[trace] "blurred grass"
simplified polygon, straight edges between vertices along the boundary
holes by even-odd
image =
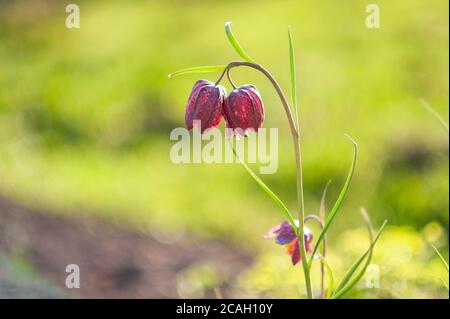
[[[238,58],[227,42],[223,29],[224,21],[232,20],[235,33],[246,52],[273,72],[287,93],[289,89],[289,64],[287,26],[291,25],[296,44],[301,127],[304,133],[303,149],[307,212],[317,212],[322,189],[331,178],[328,207],[337,196],[351,160],[352,150],[342,133],[349,133],[360,145],[360,157],[349,195],[331,230],[331,245],[338,248],[341,232],[362,225],[357,209],[365,205],[376,223],[388,218],[395,236],[392,245],[400,247],[407,236],[395,227],[406,227],[415,240],[429,240],[423,233],[429,223],[436,223],[443,232],[431,241],[445,246],[448,236],[448,140],[435,120],[421,107],[420,98],[425,100],[448,120],[448,3],[442,0],[422,1],[378,1],[381,11],[381,29],[365,29],[365,1],[340,2],[323,0],[318,1],[221,1],[167,2],[145,1],[79,1],[81,12],[81,29],[66,30],[64,4],[57,1],[16,1],[0,4],[0,193],[28,205],[43,207],[54,213],[81,214],[99,214],[117,222],[129,222],[142,229],[162,229],[168,232],[192,232],[199,236],[224,238],[260,255],[253,276],[265,276],[258,266],[280,249],[260,240],[262,234],[283,217],[239,165],[173,165],[169,159],[169,133],[174,128],[183,125],[185,103],[196,75],[167,79],[168,73],[189,66],[222,64]],[[259,88],[266,106],[266,127],[279,127],[279,169],[276,175],[262,177],[291,208],[295,207],[295,176],[294,157],[282,108],[271,85],[255,71],[243,69],[232,73],[236,83],[253,83]],[[435,271],[421,273],[420,269],[435,264],[435,257],[431,253],[415,264],[405,259],[393,265],[391,284],[406,279],[413,287],[388,295],[393,297],[441,296],[440,283],[434,280]],[[331,264],[350,263],[343,250],[342,254],[331,260]],[[281,257],[270,271],[290,266],[288,261]],[[418,292],[424,282],[431,291],[426,296]],[[350,239],[356,243],[364,236],[355,231]],[[216,74],[200,76],[215,81]],[[383,250],[380,245],[375,252],[375,260]],[[291,269],[296,276],[300,277],[299,269]],[[407,279],[402,273],[412,273]]]

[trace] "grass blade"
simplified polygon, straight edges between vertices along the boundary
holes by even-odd
[[[432,246],[436,253],[439,257],[447,271],[448,273],[449,271],[449,266],[448,264],[442,255],[434,245],[432,245]]]
[[[321,200],[319,210],[319,216],[323,223],[325,220],[326,213],[325,204],[326,196],[328,188],[331,183],[331,180],[329,180],[326,185],[323,191]]]
[[[169,78],[171,78],[182,75],[196,73],[201,73],[218,72],[223,71],[226,67],[226,65],[218,65],[214,66],[203,66],[187,68],[179,70],[168,75]]]
[[[334,287],[334,276],[331,268],[324,257],[321,258],[322,263],[325,267],[327,271],[328,283],[327,295],[326,298],[329,299],[330,299],[333,293]]]
[[[356,276],[352,279],[351,279],[351,275],[347,281],[348,282],[349,282],[345,288],[345,291],[342,291],[342,295],[346,292],[348,291],[355,286],[364,275],[366,272],[367,268],[372,260],[373,248],[373,245],[371,249],[370,249],[366,262],[362,268]],[[361,207],[361,214],[363,217],[367,227],[368,233],[369,231],[370,244],[375,245],[374,241],[374,237],[372,223],[370,220],[369,214],[367,214],[367,212],[365,208]],[[341,289],[344,283],[345,286],[346,282],[344,281],[343,280],[338,286],[339,287],[336,288]]]
[[[231,29],[231,22],[229,21],[225,23],[225,31],[228,39],[231,44],[239,55],[241,57],[246,61],[250,63],[255,63],[254,61],[241,47],[234,36]]]
[[[286,218],[289,222],[297,234],[297,227],[291,213],[286,206],[272,190],[255,174],[245,162],[241,160],[231,142],[229,141],[230,146],[232,149],[235,156],[238,160],[243,166],[247,172],[258,184],[265,192],[275,203],[282,211]]]
[[[358,152],[358,148],[357,144],[350,136],[346,135],[347,137],[352,143],[354,147],[354,155],[353,159],[346,181],[340,194],[331,211],[326,220],[323,228],[319,236],[315,245],[308,263],[311,269],[312,262],[314,255],[317,251],[329,227],[336,215],[336,214],[340,207],[348,191],[354,172],[356,164]]]
[[[442,277],[441,280],[443,284],[446,288],[448,290],[450,290],[448,285]]]
[[[347,291],[351,289],[362,277],[365,273],[367,268],[370,264],[372,256],[373,250],[372,248],[369,253],[365,264],[358,274],[354,277],[348,285],[349,287],[345,290]],[[372,224],[370,220],[369,216],[365,208],[361,208],[361,213],[368,229],[370,241],[371,245],[374,244],[374,237]],[[344,278],[340,283],[338,286],[338,290],[343,288],[342,287],[349,281],[351,276],[345,281],[345,275]]]
[[[319,209],[319,219],[322,225],[324,224],[326,215],[325,201],[328,188],[331,182],[331,180],[329,180],[326,185],[323,191]],[[325,295],[324,289],[325,273],[325,267],[324,263],[321,263],[321,268],[320,266],[321,274],[321,295],[320,293],[321,298],[327,298],[329,297]],[[325,235],[322,242],[322,254],[323,258],[326,258],[326,248],[327,236]]]
[[[297,130],[299,127],[298,109],[297,96],[296,74],[295,65],[295,53],[294,49],[292,36],[291,33],[290,28],[288,28],[289,45],[290,61],[290,67],[291,89],[291,94],[292,104],[294,108],[296,118],[296,122]]]
[[[424,100],[422,98],[420,101],[427,111],[433,115],[439,122],[448,135],[449,135],[449,126],[447,122]]]
[[[336,289],[336,293],[333,296],[333,298],[337,299],[341,297],[352,288],[353,288],[362,277],[366,271],[367,267],[370,263],[374,247],[385,227],[387,223],[387,220],[385,220],[368,248],[363,255],[360,256],[350,268],[338,285]],[[351,280],[352,276],[367,256],[369,256],[362,270]]]

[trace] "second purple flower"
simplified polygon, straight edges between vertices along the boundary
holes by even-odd
[[[264,235],[264,239],[270,239],[275,237],[275,242],[280,245],[286,245],[288,254],[291,256],[292,264],[295,265],[301,260],[302,256],[301,257],[299,242],[294,230],[289,222],[286,221],[281,224],[276,226]],[[313,236],[310,230],[306,227],[304,227],[304,235],[305,249],[307,253],[312,252],[312,242]],[[296,224],[298,228],[298,220],[295,220]]]
[[[250,129],[257,132],[262,125],[264,118],[264,107],[259,93],[253,85],[246,85],[235,89],[226,97],[226,89],[222,86],[206,80],[199,80],[195,84],[188,99],[185,116],[185,122],[188,129],[192,129],[197,121],[201,121],[201,133],[210,128],[217,127],[224,116],[227,127],[233,129],[233,133],[247,136]]]
[[[264,118],[264,108],[261,97],[256,89],[253,85],[246,85],[235,89],[232,91],[225,101],[223,108],[223,114],[228,127],[236,131],[234,132],[246,136],[249,129],[253,129],[256,133],[262,125]]]

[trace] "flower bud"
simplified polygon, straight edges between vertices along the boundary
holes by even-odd
[[[233,90],[225,101],[223,108],[223,114],[227,124],[227,127],[232,128],[234,132],[246,136],[249,129],[256,131],[261,127],[264,119],[264,107],[259,93],[253,85],[245,85]]]
[[[222,109],[226,94],[226,91],[224,87],[220,85],[216,85],[210,81],[204,80],[198,80],[195,84],[188,99],[185,116],[185,122],[188,129],[192,129],[194,125],[194,121],[201,121],[201,132],[203,133],[206,129],[218,126],[222,118]]]

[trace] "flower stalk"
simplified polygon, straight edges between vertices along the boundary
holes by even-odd
[[[353,159],[345,182],[338,197],[329,213],[325,219],[325,197],[329,182],[324,190],[318,215],[305,215],[300,127],[299,122],[296,84],[295,55],[291,32],[288,30],[289,40],[291,87],[292,106],[289,104],[283,91],[277,81],[269,71],[249,57],[239,44],[231,31],[231,22],[226,22],[225,29],[228,39],[243,61],[236,61],[223,65],[188,68],[171,73],[169,77],[192,73],[221,72],[220,76],[215,83],[204,80],[200,80],[195,84],[188,101],[186,112],[186,125],[190,130],[192,121],[207,120],[201,127],[201,132],[218,126],[222,115],[225,120],[227,127],[231,128],[233,133],[228,140],[235,156],[243,166],[248,173],[281,210],[287,221],[275,227],[264,236],[265,239],[276,238],[275,243],[282,245],[286,245],[294,266],[301,260],[304,274],[307,298],[312,299],[313,295],[310,273],[315,254],[322,245],[320,298],[339,298],[355,286],[358,281],[362,278],[371,259],[374,246],[387,222],[385,221],[375,236],[370,233],[371,244],[365,252],[352,266],[335,289],[333,272],[325,257],[327,248],[326,241],[326,234],[337,214],[348,191],[355,169],[358,152],[358,145],[350,136],[345,135],[353,145],[354,152]],[[236,86],[230,75],[232,69],[241,66],[252,68],[262,73],[273,85],[281,101],[286,114],[294,144],[296,171],[297,211],[298,220],[294,219],[293,215],[277,195],[240,159],[231,142],[231,138],[234,134],[247,136],[247,132],[250,128],[256,132],[262,125],[264,118],[264,107],[259,93],[253,85]],[[305,223],[312,219],[319,223],[321,231],[312,249],[312,233],[306,228]],[[226,89],[219,84],[225,75],[233,88],[232,92],[226,97]],[[328,276],[328,287],[325,291],[325,270]],[[370,222],[367,215],[370,232],[372,232]],[[308,260],[306,253],[312,253]],[[295,120],[291,111],[295,110]],[[357,272],[360,265],[364,266]]]
[[[320,285],[321,289],[320,298],[324,299],[325,297],[325,289],[324,285],[325,279],[325,263],[321,261],[321,283]],[[322,230],[323,230],[324,225],[322,217],[320,217],[316,215],[309,215],[304,218],[305,223],[309,221],[309,220],[313,220],[317,222]],[[326,258],[326,254],[327,246],[326,237],[325,235],[322,244],[322,258]]]
[[[296,172],[297,190],[298,212],[299,225],[296,230],[300,247],[300,252],[303,257],[302,260],[302,266],[305,278],[306,294],[309,299],[313,299],[310,271],[308,266],[308,262],[306,258],[306,251],[304,239],[304,222],[305,213],[304,202],[303,179],[301,148],[301,136],[299,127],[297,127],[292,114],[290,105],[288,103],[285,95],[277,81],[269,71],[259,64],[248,62],[234,61],[227,65],[216,83],[220,82],[220,81],[226,73],[228,78],[230,70],[235,67],[246,66],[257,70],[267,77],[274,87],[282,103],[288,120],[294,145],[295,152]]]

